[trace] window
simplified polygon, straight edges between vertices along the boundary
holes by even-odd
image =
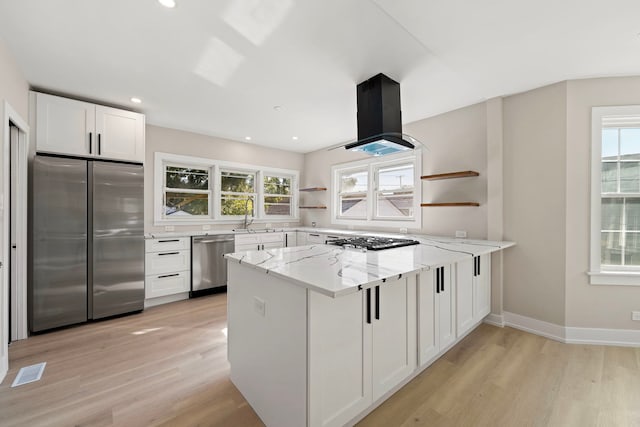
[[[184,224],[237,223],[247,215],[256,222],[289,221],[298,219],[297,193],[299,172],[294,170],[266,168],[259,166],[163,153],[155,153],[154,195],[154,224]]]
[[[256,194],[255,185],[256,177],[255,173],[248,172],[221,170],[221,216],[244,216],[247,212],[251,217],[255,216],[254,200],[256,199]]]
[[[337,224],[391,226],[408,227],[420,227],[420,212],[417,208],[419,196],[417,192],[415,183],[419,180],[418,172],[420,168],[420,152],[416,151],[409,156],[405,153],[395,156],[386,156],[382,158],[374,158],[333,167],[332,221]]]
[[[191,217],[208,218],[210,210],[210,197],[211,193],[209,176],[210,172],[208,168],[199,168],[166,164],[164,167],[164,203],[163,210],[165,218],[182,216]]]
[[[288,176],[279,176],[268,174],[263,178],[263,198],[264,214],[269,217],[286,216],[291,216],[292,212],[292,177]]]
[[[592,198],[591,223],[591,268],[590,275],[592,284],[640,284],[640,106],[628,106],[624,107],[594,107],[592,114]]]
[[[368,210],[367,205],[368,181],[368,168],[361,170],[348,170],[338,172],[338,178],[339,186],[338,199],[339,209],[338,216],[341,218],[366,219]]]

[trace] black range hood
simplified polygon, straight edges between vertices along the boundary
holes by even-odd
[[[364,152],[371,155],[378,156],[414,149],[415,145],[407,139],[411,138],[402,134],[402,129],[400,95],[400,84],[381,73],[357,85],[357,112],[358,140],[345,146],[347,150]]]

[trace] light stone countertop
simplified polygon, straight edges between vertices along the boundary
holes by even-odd
[[[402,275],[418,273],[439,265],[455,263],[472,257],[497,251],[513,246],[513,242],[498,242],[478,240],[466,240],[420,235],[405,235],[420,241],[419,245],[409,246],[377,251],[371,251],[320,244],[295,247],[233,253],[224,255],[230,261],[263,271],[267,274],[274,275],[317,292],[333,297],[346,295],[362,289],[379,285],[389,279],[395,279]],[[367,233],[350,229],[350,233],[361,235],[369,234],[384,235],[381,233]],[[322,233],[327,230],[312,229]]]

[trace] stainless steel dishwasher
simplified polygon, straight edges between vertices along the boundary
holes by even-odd
[[[234,251],[234,235],[216,235],[192,237],[192,270],[191,291],[190,296],[192,297],[208,293],[219,292],[226,290],[227,280],[227,265],[223,255]]]

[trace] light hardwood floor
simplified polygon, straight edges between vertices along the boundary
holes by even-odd
[[[40,335],[12,344],[9,351],[11,368],[0,389],[0,426],[263,426],[261,422],[229,380],[226,356],[226,295],[221,294],[148,309],[143,313]],[[482,325],[466,338],[361,422],[363,426],[640,426],[640,349],[562,344],[513,329]],[[43,361],[48,362],[42,381],[11,389],[10,385],[19,368]]]

